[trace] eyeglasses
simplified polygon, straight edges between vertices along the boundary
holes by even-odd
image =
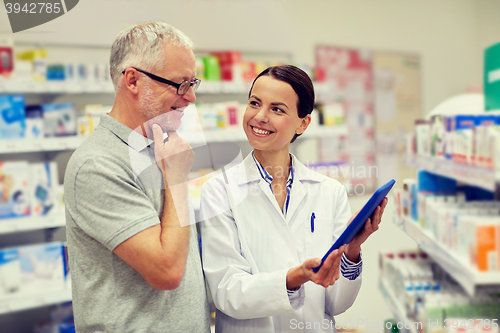
[[[182,95],[186,94],[191,86],[193,86],[193,91],[196,91],[199,86],[201,82],[202,81],[196,78],[191,82],[192,81],[183,81],[179,83],[174,82],[163,78],[153,74],[137,68],[133,67],[131,67],[138,71],[146,75],[152,79],[157,81],[163,83],[170,85],[177,88],[177,93],[178,95]],[[123,74],[125,73],[125,69],[122,73]]]

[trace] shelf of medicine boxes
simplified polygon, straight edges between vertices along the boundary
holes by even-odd
[[[18,153],[52,151],[56,151],[73,150],[80,146],[86,137],[82,136],[68,136],[64,137],[57,137],[38,139],[24,139],[0,140],[0,154],[14,153]]]
[[[389,282],[382,278],[379,281],[379,289],[385,299],[389,309],[395,317],[395,318],[398,323],[412,323],[412,320],[408,319],[406,316],[404,305],[401,302],[394,294],[389,286]],[[408,331],[411,333],[416,333],[416,330],[413,324]]]
[[[476,287],[493,286],[500,287],[500,272],[480,272],[469,264],[465,259],[450,251],[433,237],[431,233],[421,228],[418,223],[407,217],[400,216],[393,214],[393,222],[402,230],[417,242],[420,248],[436,261],[444,270],[460,284],[469,295],[475,295]]]
[[[58,137],[39,139],[24,139],[0,140],[0,154],[33,152],[73,150],[80,146],[82,142],[86,139],[86,136],[69,136],[65,137]],[[216,142],[247,141],[246,135],[240,126],[233,129],[229,128],[219,129],[211,131],[195,132],[180,131],[179,135],[188,141],[191,145],[196,144],[203,144],[206,142]],[[326,137],[336,135],[345,135],[348,133],[347,126],[343,125],[338,125],[334,126],[312,126],[304,133],[303,138]]]
[[[95,81],[44,81],[40,82],[28,80],[0,79],[0,93],[22,93],[49,94],[72,93],[114,93],[114,87],[110,81],[105,81],[101,82]],[[251,82],[215,81],[202,80],[196,94],[248,94],[249,90],[251,86]],[[332,89],[323,83],[314,83],[315,89],[320,93]]]
[[[38,230],[43,229],[56,228],[65,226],[65,216],[64,211],[60,213],[55,213],[48,216],[25,217],[21,217],[8,219],[0,219],[0,234],[6,234],[27,231]]]
[[[0,93],[18,93],[27,94],[31,93],[40,94],[80,93],[115,93],[112,83],[108,81],[99,82],[95,81],[43,81],[43,82],[8,79],[0,80]],[[209,81],[203,80],[197,91],[198,94],[248,93],[251,83],[247,82],[217,81]]]
[[[226,128],[200,132],[192,132],[180,131],[179,135],[189,142],[191,145],[196,144],[202,144],[206,142],[223,142],[246,141],[247,138],[241,126],[237,126],[234,128]],[[343,125],[326,126],[320,125],[314,126],[310,126],[299,139],[304,138],[311,138],[335,136],[345,135],[348,133],[348,129],[346,125],[342,124]]]
[[[0,315],[13,312],[31,309],[46,306],[68,302],[72,300],[72,296],[71,287],[67,286],[64,289],[55,291],[46,292],[42,292],[30,295],[14,295],[8,296],[2,295],[0,299]]]
[[[406,164],[414,167],[418,169],[427,171],[444,177],[451,178],[466,184],[478,187],[491,191],[495,191],[495,175],[494,171],[486,168],[464,164],[455,163],[451,160],[420,155],[406,155]]]

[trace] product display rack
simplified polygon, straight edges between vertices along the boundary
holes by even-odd
[[[394,211],[393,216],[394,224],[413,239],[418,245],[420,249],[426,253],[451,277],[458,283],[469,296],[474,296],[480,289],[500,290],[500,272],[480,272],[465,259],[453,252],[435,239],[431,232],[423,229],[418,222],[406,216],[400,216]],[[406,164],[419,170],[423,170],[433,174],[453,179],[462,183],[490,191],[495,191],[495,171],[477,166],[462,164],[447,159],[413,154],[407,154],[403,157]],[[379,288],[384,297],[389,308],[398,321],[412,322],[406,316],[401,300],[396,298],[389,287],[389,283],[382,278],[379,282]]]
[[[179,135],[188,141],[191,145],[195,144],[199,144],[207,142],[227,142],[246,141],[247,139],[246,135],[240,125],[233,128],[226,128],[200,132],[194,132],[178,131]],[[326,137],[336,135],[348,135],[348,130],[346,125],[326,126],[318,125],[309,127],[300,138],[309,138]]]
[[[31,309],[39,307],[53,305],[67,302],[71,301],[72,297],[71,292],[71,287],[67,286],[67,287],[61,290],[46,292],[39,293],[28,296],[24,295],[13,296],[6,298],[0,300],[0,315],[13,312]]]
[[[99,82],[97,81],[79,81],[75,80],[69,81],[46,81],[40,82],[29,80],[28,81],[0,79],[0,94],[8,94],[12,93],[25,94],[42,94],[91,93],[115,93],[113,85],[110,81]],[[251,87],[252,82],[214,81],[203,80],[195,94],[248,94]],[[331,88],[323,83],[314,83],[315,90],[320,92]]]
[[[65,137],[59,137],[39,139],[24,139],[4,140],[0,141],[0,154],[33,152],[58,151],[73,150],[80,146],[86,137],[80,136],[67,136]]]
[[[8,219],[4,219],[0,220],[0,234],[5,234],[43,229],[63,227],[65,226],[65,217],[64,213],[57,213],[49,216],[31,217],[23,217]]]
[[[466,184],[482,188],[491,191],[495,191],[495,174],[493,170],[465,164],[460,164],[448,159],[417,155],[407,155],[405,158],[406,164],[420,170],[424,170],[444,177],[451,178]]]
[[[418,223],[407,217],[402,217],[394,214],[393,222],[402,230],[415,240],[421,249],[431,257],[452,277],[460,284],[469,295],[474,295],[477,287],[496,286],[500,286],[500,272],[480,272],[454,253],[450,251],[439,242],[427,231],[421,229]]]
[[[68,136],[62,137],[47,138],[34,140],[26,139],[4,140],[0,141],[0,154],[36,152],[73,150],[79,147],[86,138],[86,136]],[[247,138],[242,128],[238,126],[234,128],[219,129],[211,131],[195,132],[180,131],[179,135],[188,141],[191,145],[196,144],[202,144],[206,142],[226,142],[245,141]],[[338,125],[336,126],[320,126],[312,127],[301,136],[301,138],[307,138],[324,137],[334,135],[346,135],[348,132],[346,125]]]
[[[401,303],[395,296],[389,287],[389,282],[388,282],[381,278],[379,281],[379,289],[384,297],[389,308],[395,317],[396,321],[403,324],[408,323],[412,323],[412,320],[408,319],[405,313],[404,307]],[[411,324],[410,326],[411,328],[407,330],[404,327],[403,330],[409,333],[417,333],[416,329]]]
[[[7,80],[0,80],[0,93],[5,94],[62,94],[71,93],[75,94],[82,93],[114,93],[114,89],[112,83],[106,81],[102,82],[80,81],[47,81],[39,82],[35,81]]]
[[[112,83],[108,81],[100,82],[94,81],[47,81],[39,82],[35,81],[9,80],[0,80],[0,93],[7,94],[11,93],[28,94],[41,94],[92,93],[116,93]],[[212,81],[211,81],[203,80],[196,93],[199,94],[247,94],[251,86],[251,82]]]

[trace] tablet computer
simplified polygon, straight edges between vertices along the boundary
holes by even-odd
[[[376,190],[376,191],[359,212],[353,220],[347,227],[340,237],[339,237],[328,251],[323,257],[319,266],[312,269],[315,273],[321,268],[324,262],[330,253],[341,246],[350,242],[354,237],[362,228],[364,226],[367,219],[371,218],[376,208],[381,204],[383,200],[387,195],[395,183],[395,180],[393,179]]]

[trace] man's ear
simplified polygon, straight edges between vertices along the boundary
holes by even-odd
[[[297,129],[295,132],[297,134],[301,134],[306,130],[309,125],[311,121],[311,115],[309,114],[305,116],[307,117],[301,118],[301,124]]]
[[[124,86],[133,94],[138,94],[138,78],[139,72],[132,68],[127,68],[124,73],[122,78]]]

